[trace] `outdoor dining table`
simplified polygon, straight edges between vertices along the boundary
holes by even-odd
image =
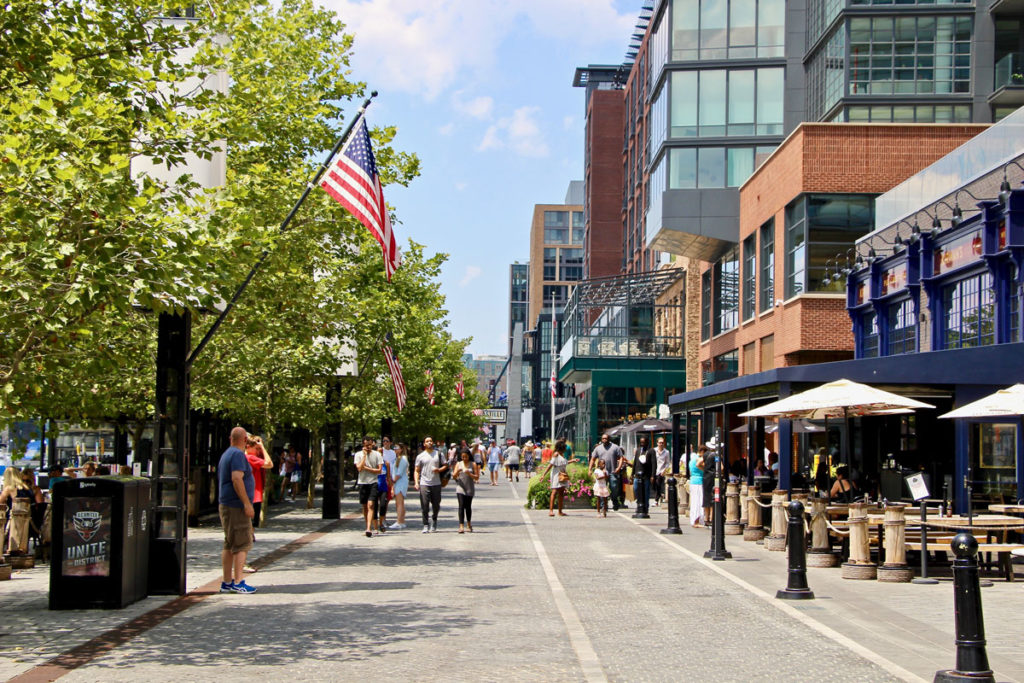
[[[1002,504],[991,504],[987,507],[991,512],[999,514],[1016,516],[1020,516],[1024,517],[1024,505]]]

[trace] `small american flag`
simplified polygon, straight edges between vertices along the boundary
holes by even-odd
[[[430,404],[431,405],[435,405],[435,392],[434,383],[431,374],[430,370],[427,370],[426,373],[428,380],[428,384],[425,390],[425,394]]]
[[[367,128],[365,118],[361,116],[349,139],[331,162],[320,183],[324,190],[342,205],[367,228],[382,247],[386,277],[389,281],[401,262],[401,256],[386,207]]]
[[[550,392],[552,397],[557,397],[557,390],[556,371],[553,365],[552,367],[552,371],[549,383]]]
[[[462,373],[459,373],[457,381],[455,387],[458,395],[460,399],[464,399],[465,393]]]
[[[405,406],[407,397],[406,388],[399,363],[390,346],[385,344],[383,350],[387,363],[393,384],[398,411],[401,412]]]

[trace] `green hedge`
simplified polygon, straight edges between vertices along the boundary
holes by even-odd
[[[596,507],[596,499],[593,493],[594,480],[588,470],[588,465],[570,462],[566,471],[570,478],[568,490],[565,495],[565,503],[582,500],[592,507]],[[547,469],[546,464],[538,466],[538,472],[533,475],[529,482],[525,507],[537,509],[547,509],[550,501],[550,473],[542,477],[540,473]]]

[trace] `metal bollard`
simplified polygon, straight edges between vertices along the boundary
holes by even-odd
[[[958,533],[952,540],[951,547],[956,558],[953,563],[956,643],[956,668],[952,670],[941,670],[936,672],[934,682],[969,680],[994,683],[994,678],[987,657],[977,559],[978,541],[968,532]]]
[[[678,485],[674,474],[666,476],[668,489],[667,494],[668,518],[667,527],[659,531],[663,534],[683,534],[679,522],[678,495]]]
[[[803,519],[804,509],[803,503],[798,500],[794,500],[788,504],[787,508],[789,517],[788,526],[788,543],[789,547],[788,564],[788,577],[787,588],[777,592],[776,599],[798,600],[814,599],[814,595],[807,584],[805,539]]]
[[[725,549],[725,529],[724,525],[725,503],[722,488],[722,465],[721,458],[716,455],[716,467],[714,485],[713,521],[711,544],[709,550],[704,553],[704,557],[719,561],[732,558],[732,554]]]
[[[929,585],[934,585],[939,583],[936,579],[928,577],[928,567],[927,569],[928,558],[927,504],[923,499],[920,504],[921,554],[920,560],[921,568],[920,577],[912,579],[911,583]]]

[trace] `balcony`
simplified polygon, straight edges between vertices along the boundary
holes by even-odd
[[[1024,105],[1024,53],[1010,53],[996,62],[994,70],[994,85],[993,92],[988,99],[989,103],[998,106],[1019,106]]]
[[[719,358],[701,362],[701,373],[703,381],[703,386],[708,386],[715,383],[720,382],[738,377],[738,358],[731,357],[727,358]],[[731,355],[735,355],[734,351]]]
[[[640,337],[596,335],[586,335],[570,338],[562,348],[560,354],[560,363],[567,363],[572,357],[579,358],[648,358],[683,357],[683,337],[679,336]]]

